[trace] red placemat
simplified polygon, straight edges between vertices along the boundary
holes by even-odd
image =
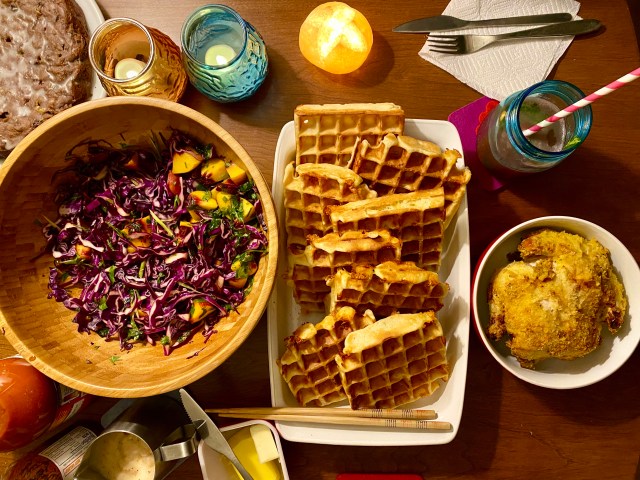
[[[352,474],[339,474],[336,478],[336,480],[423,480],[423,477],[418,475],[412,474]]]
[[[492,191],[499,190],[505,186],[505,182],[496,178],[478,161],[476,146],[476,142],[477,130],[481,122],[492,108],[498,105],[498,101],[487,97],[483,97],[453,112],[449,115],[448,120],[455,125],[459,133],[464,151],[465,163],[470,169],[474,178],[484,189]]]

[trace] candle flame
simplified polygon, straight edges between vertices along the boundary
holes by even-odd
[[[320,44],[320,52],[322,56],[326,57],[343,41],[351,50],[358,51],[366,51],[367,47],[365,40],[360,30],[356,28],[353,22],[355,15],[353,10],[342,9],[335,12],[327,19]]]
[[[341,2],[333,1],[318,5],[307,17],[300,28],[299,41],[300,50],[305,58],[318,67],[330,73],[341,74],[353,72],[363,64],[370,52],[373,41],[373,33],[370,25],[362,13]]]

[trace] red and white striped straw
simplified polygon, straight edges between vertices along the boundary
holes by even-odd
[[[535,125],[523,131],[523,136],[528,137],[539,130],[550,125],[558,120],[567,116],[579,109],[587,105],[633,81],[640,77],[640,66],[626,75],[600,89],[569,106]]]

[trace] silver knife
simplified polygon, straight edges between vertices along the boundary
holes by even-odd
[[[211,448],[228,458],[230,462],[234,465],[244,480],[253,480],[252,476],[247,472],[234,453],[226,439],[209,416],[183,388],[179,390],[182,403],[189,417],[194,424],[203,441]]]
[[[558,23],[572,20],[573,16],[569,13],[556,13],[552,14],[510,17],[496,19],[478,20],[465,20],[450,16],[443,15],[424,18],[413,20],[400,25],[394,28],[392,32],[403,33],[426,33],[443,30],[453,30],[466,27],[487,26],[528,25]]]

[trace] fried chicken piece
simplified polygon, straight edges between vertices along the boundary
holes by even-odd
[[[595,240],[588,240],[578,235],[543,228],[523,239],[517,248],[523,260],[510,263],[496,273],[489,288],[488,297],[490,312],[488,332],[490,337],[496,341],[507,335],[507,345],[523,367],[534,369],[536,362],[551,357],[568,360],[584,356],[596,349],[601,342],[601,328],[605,323],[612,333],[616,333],[623,323],[628,304],[622,284],[613,270],[608,250]]]

